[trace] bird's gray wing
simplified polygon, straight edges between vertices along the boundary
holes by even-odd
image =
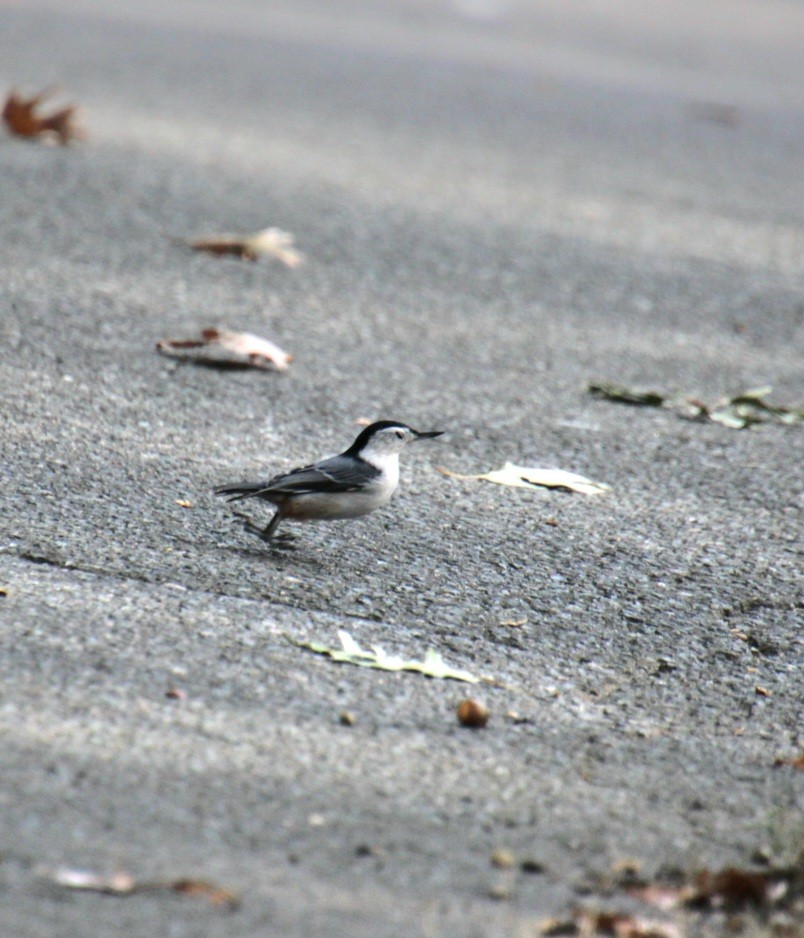
[[[379,470],[367,462],[341,456],[335,456],[315,464],[296,469],[272,479],[259,491],[254,495],[299,495],[313,493],[339,493],[359,490],[379,475]]]

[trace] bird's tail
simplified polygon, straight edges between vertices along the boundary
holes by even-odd
[[[231,502],[247,498],[256,496],[265,491],[266,487],[266,482],[245,482],[243,483],[231,484],[214,489],[214,494],[218,496],[229,496],[227,500]]]

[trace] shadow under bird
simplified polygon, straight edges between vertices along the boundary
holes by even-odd
[[[399,454],[409,443],[442,435],[443,431],[420,432],[400,422],[383,420],[366,427],[343,453],[271,478],[267,481],[247,482],[226,485],[214,489],[217,496],[227,496],[230,502],[251,498],[258,498],[272,503],[277,509],[269,524],[257,532],[262,539],[268,542],[272,540],[281,521],[288,519],[300,521],[335,520],[357,518],[385,506],[390,500],[399,482]]]

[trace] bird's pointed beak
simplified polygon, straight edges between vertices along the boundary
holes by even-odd
[[[433,438],[443,435],[444,431],[427,431],[423,432],[414,430],[417,440]]]

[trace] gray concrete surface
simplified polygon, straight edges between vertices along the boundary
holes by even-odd
[[[766,383],[787,404],[802,400],[802,112],[797,59],[804,15],[800,3],[508,3],[264,3],[33,1],[0,3],[0,80],[32,91],[55,80],[81,105],[90,140],[69,150],[0,141],[0,378],[3,396],[0,519],[0,933],[17,936],[174,935],[523,936],[578,903],[586,883],[625,857],[656,870],[746,863],[759,846],[788,859],[804,836],[801,775],[772,763],[801,751],[801,431],[774,425],[739,432],[589,399],[585,382],[606,379],[690,392],[707,399]],[[357,523],[298,528],[297,550],[273,554],[245,533],[209,489],[236,476],[279,470],[349,443],[358,419],[385,417],[449,431],[441,442],[409,454],[393,507]],[[498,679],[482,690],[493,720],[478,734],[457,727],[453,711],[466,686],[335,665],[292,646],[285,636],[334,642],[337,628],[413,657],[434,646],[452,663]],[[187,336],[210,324],[248,329],[272,338],[297,357],[286,376],[180,367],[154,353],[156,339]],[[164,893],[119,899],[58,891],[44,873],[58,866],[215,880],[243,896],[236,913]],[[191,255],[164,236],[273,225],[292,231],[309,262],[299,270]],[[434,467],[478,473],[507,460],[574,469],[613,486],[606,498],[535,494],[443,478]],[[502,874],[489,861],[499,846],[544,864],[542,875]]]

